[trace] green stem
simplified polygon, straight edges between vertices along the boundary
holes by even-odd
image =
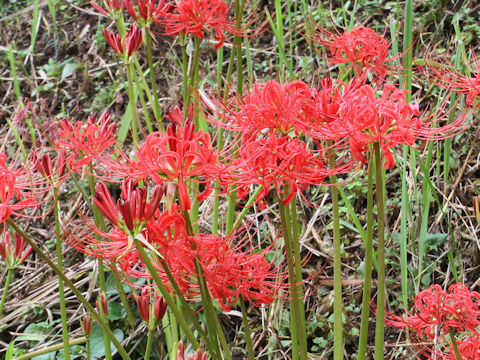
[[[123,347],[106,324],[93,307],[85,298],[79,290],[75,286],[53,262],[36,244],[27,234],[18,227],[14,221],[10,217],[7,221],[18,234],[22,236],[31,247],[63,281],[68,286],[78,299],[85,307],[87,311],[91,313],[94,319],[113,343],[124,360],[130,360],[130,357]]]
[[[161,114],[159,105],[158,94],[156,79],[154,70],[154,66],[152,53],[151,38],[149,29],[147,28],[145,32],[145,38],[147,50],[147,59],[149,68],[150,76],[151,83],[154,100],[152,108],[156,121],[161,124],[161,119],[160,114]]]
[[[147,107],[147,104],[145,100],[144,94],[146,88],[139,79],[139,75],[138,77],[137,72],[134,68],[132,71],[133,78],[142,107],[143,113],[147,127],[148,133],[152,133],[153,131],[153,127],[150,118],[149,111]],[[141,67],[139,71],[140,73],[141,71]],[[136,67],[136,62],[135,65]]]
[[[106,296],[106,292],[105,271],[102,259],[97,259],[98,269],[98,276],[100,291],[100,293]],[[96,224],[105,229],[105,225],[101,214],[96,206],[93,207],[94,218],[95,224]],[[111,345],[106,333],[104,333],[105,356],[105,360],[111,360],[112,356],[111,351]],[[91,196],[94,196],[95,192],[95,180],[93,176],[88,175],[87,179],[90,190]],[[100,315],[104,320],[107,327],[109,327],[108,319],[102,311],[100,311]],[[99,235],[96,234],[97,239],[99,239]],[[91,167],[92,173],[94,169]],[[119,289],[119,293],[122,288]]]
[[[294,255],[291,247],[290,228],[287,219],[285,207],[280,197],[279,196],[278,200],[284,241],[284,245],[286,256],[289,282],[290,286],[289,287],[291,292],[290,307],[290,314],[292,341],[292,358],[295,360],[299,360],[299,338],[301,330],[300,328],[300,311],[298,301],[297,286],[294,265]]]
[[[200,49],[201,39],[196,36],[194,41],[195,45],[194,52],[194,56],[192,64],[191,72],[189,75],[190,84],[193,86],[187,87],[186,92],[186,98],[184,110],[184,117],[185,119],[188,115],[192,97],[192,91],[195,92],[198,87],[198,75],[199,63]],[[196,123],[195,121],[195,128],[198,129],[198,118]]]
[[[307,352],[306,326],[305,319],[305,310],[303,300],[304,289],[303,288],[302,265],[300,243],[300,232],[295,198],[290,204],[290,212],[286,209],[291,221],[291,227],[293,246],[296,281],[297,285],[297,294],[299,299],[298,304],[300,313],[299,324],[300,333],[299,336],[301,355],[302,353],[306,360]]]
[[[234,229],[236,229],[240,224],[243,220],[251,206],[255,201],[258,195],[261,191],[263,188],[263,186],[259,185],[252,195],[250,197],[248,201],[244,206],[242,210],[238,215],[232,227]]]
[[[8,268],[7,273],[6,280],[2,295],[0,302],[0,317],[2,316],[4,305],[6,301],[7,296],[9,287],[12,281],[13,275],[13,270],[12,268]]]
[[[248,323],[248,316],[244,300],[242,296],[240,296],[238,301],[241,309],[242,315],[242,319],[243,321],[245,338],[247,350],[249,360],[253,360],[255,359],[253,346],[250,327]]]
[[[59,277],[59,295],[61,316],[62,330],[62,337],[64,345],[64,356],[65,360],[69,360],[70,358],[69,337],[68,339],[69,334],[67,318],[65,298],[64,285],[63,281]],[[54,199],[54,214],[55,222],[56,242],[57,264],[60,271],[63,271],[62,241],[60,237],[60,221],[58,207],[58,196],[55,190]]]
[[[127,65],[128,92],[128,94],[131,110],[131,121],[133,136],[134,144],[136,148],[139,144],[137,124],[136,103],[136,99],[134,93],[133,80],[133,76],[132,74],[134,70],[133,67],[133,63],[129,62]]]
[[[384,337],[385,291],[385,255],[384,232],[384,195],[383,188],[382,165],[383,158],[381,156],[379,142],[374,143],[376,175],[376,192],[377,210],[378,232],[378,249],[377,253],[378,273],[377,298],[376,326],[375,333],[375,360],[384,360],[384,346],[385,348]]]
[[[149,324],[148,327],[147,343],[146,348],[144,359],[145,360],[149,360],[150,358],[153,343],[154,333],[154,327]]]
[[[187,46],[185,42],[186,39],[182,36],[180,36],[180,42],[183,43],[181,47],[182,49],[182,62],[183,84],[183,101],[184,107],[189,101],[189,88],[188,65]],[[184,113],[184,117],[189,113]]]
[[[372,275],[372,265],[373,243],[373,177],[373,172],[374,166],[373,161],[370,161],[368,171],[368,181],[367,204],[367,226],[365,244],[365,260],[364,279],[362,301],[362,308],[360,332],[359,337],[358,360],[365,360],[367,353],[368,328],[369,323]]]
[[[331,186],[332,196],[333,220],[333,240],[334,248],[333,252],[334,264],[334,359],[337,360],[343,359],[343,318],[342,283],[341,256],[340,225],[339,220],[339,209],[338,190],[336,186]],[[332,177],[332,182],[336,183],[336,177]]]
[[[21,93],[18,79],[16,69],[15,61],[13,51],[13,46],[11,43],[8,47],[8,51],[10,66],[12,77],[13,77],[14,91],[18,101],[22,100],[21,99]]]
[[[457,360],[461,360],[462,359],[459,351],[457,343],[455,337],[454,331],[452,327],[450,325],[449,330],[449,334],[451,339],[452,345],[454,349],[455,355]]]
[[[55,345],[49,346],[32,352],[28,352],[28,353],[15,358],[12,360],[27,360],[32,358],[38,356],[62,349],[64,346],[64,344],[57,344]],[[87,342],[87,360],[90,360],[89,353],[89,347],[88,343],[89,343],[88,339],[85,337],[81,337],[81,338],[70,340],[69,343],[70,346],[79,345],[84,343]]]
[[[87,337],[86,338],[86,344],[87,348],[86,350],[87,356],[87,360],[91,360],[91,345],[89,336]]]

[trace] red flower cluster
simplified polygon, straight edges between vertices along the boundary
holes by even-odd
[[[178,34],[186,35],[190,34],[195,35],[202,40],[207,32],[214,32],[214,38],[219,42],[214,46],[218,49],[223,46],[226,31],[234,35],[243,36],[243,32],[236,28],[234,19],[229,18],[228,13],[230,9],[229,5],[225,1],[219,0],[179,0],[176,5],[173,11],[166,13],[164,17],[159,24],[165,27],[164,34],[174,36]]]
[[[70,123],[68,119],[62,119],[59,125],[61,130],[59,140],[55,143],[57,150],[66,152],[67,161],[71,170],[77,172],[81,170],[84,165],[88,164],[98,157],[105,154],[112,154],[115,150],[114,145],[116,141],[114,137],[116,130],[116,123],[112,121],[110,114],[106,113],[101,116],[99,125],[97,118],[93,116],[89,116],[87,124],[79,121],[74,124]]]
[[[321,152],[308,150],[305,143],[298,138],[286,135],[280,136],[272,132],[266,139],[261,137],[245,142],[240,148],[238,153],[239,157],[234,160],[230,177],[227,182],[238,184],[239,198],[245,198],[250,190],[250,185],[255,184],[262,185],[263,189],[257,198],[258,203],[268,194],[271,187],[275,188],[278,194],[282,194],[282,199],[285,204],[290,204],[298,190],[303,190],[311,184],[320,184],[328,175],[334,173],[326,167]]]
[[[388,71],[393,71],[395,67],[386,64],[400,58],[403,54],[388,58],[388,53],[389,45],[383,36],[378,35],[373,29],[362,26],[357,27],[349,31],[342,33],[335,33],[318,26],[316,33],[312,35],[313,40],[320,44],[324,45],[328,50],[331,64],[340,64],[344,63],[349,64],[349,69],[353,68],[357,76],[361,76],[367,72],[373,72],[379,79],[383,79]]]
[[[304,82],[300,80],[282,84],[272,79],[264,84],[256,83],[251,90],[243,98],[226,101],[216,102],[215,107],[220,110],[214,109],[220,120],[209,119],[214,123],[229,130],[242,132],[242,136],[247,137],[254,137],[260,134],[277,131],[283,133],[287,133],[291,131],[298,131],[297,124],[310,121],[315,115],[316,105],[314,100],[315,90],[311,88]]]
[[[112,48],[117,54],[122,56],[124,61],[128,62],[132,54],[138,49],[142,42],[143,38],[142,31],[133,23],[130,27],[129,31],[126,33],[124,41],[120,35],[106,29],[103,30],[104,36],[109,44]]]
[[[221,177],[222,169],[218,160],[218,154],[212,147],[210,135],[202,131],[195,132],[194,122],[188,120],[184,126],[178,127],[174,124],[170,124],[167,128],[167,133],[161,132],[155,132],[148,135],[144,143],[136,152],[137,161],[131,161],[125,175],[132,179],[136,182],[150,177],[155,183],[160,184],[167,182],[177,182],[180,204],[183,210],[190,209],[190,197],[188,193],[187,182],[196,182],[204,186],[203,192],[197,196],[199,201],[206,198],[212,191],[211,181]]]
[[[166,266],[182,292],[188,298],[193,299],[198,298],[200,294],[197,280],[196,261],[200,264],[209,289],[213,297],[218,300],[224,309],[229,309],[237,300],[240,295],[254,304],[268,304],[272,302],[284,279],[284,274],[263,258],[268,250],[244,252],[238,247],[232,247],[231,238],[206,234],[188,235],[186,222],[176,206],[170,211],[161,212],[157,209],[159,201],[156,190],[150,202],[146,202],[145,192],[143,188],[132,189],[126,185],[119,201],[115,204],[103,185],[99,185],[96,201],[100,209],[112,221],[113,229],[107,233],[94,226],[92,221],[85,220],[82,226],[74,226],[64,230],[68,236],[67,242],[79,251],[101,259],[110,260],[114,271],[120,275],[151,278],[133,242],[133,238],[138,239],[155,260],[154,264],[165,285],[169,287],[169,279],[163,266]],[[126,217],[120,209],[127,208],[130,214],[136,214],[134,224],[139,224],[133,232],[123,224]],[[241,246],[246,247],[249,241],[244,241]],[[130,196],[125,196],[124,191],[130,192]],[[93,234],[101,235],[101,241]],[[128,201],[135,198],[139,201]],[[123,220],[119,219],[122,212]]]
[[[124,4],[129,14],[140,27],[144,27],[149,28],[152,23],[161,22],[166,14],[173,10],[174,6],[172,3],[168,3],[163,0],[142,0],[124,0]]]
[[[430,356],[440,355],[444,358],[455,359],[455,354],[450,341],[449,330],[453,329],[459,335],[457,339],[459,350],[462,355],[462,359],[480,359],[479,344],[480,333],[478,327],[480,323],[480,293],[469,290],[464,284],[458,283],[450,286],[448,291],[443,291],[439,285],[434,285],[416,295],[415,309],[412,315],[404,317],[396,316],[391,314],[387,315],[386,323],[394,327],[402,329],[410,333],[416,347],[430,358]],[[429,347],[425,345],[434,340],[437,345]]]
[[[418,104],[407,103],[405,97],[406,91],[398,88],[393,84],[385,82],[380,90],[366,84],[360,85],[357,80],[353,80],[343,92],[337,90],[333,109],[338,109],[336,114],[328,114],[329,121],[321,123],[312,123],[312,131],[305,130],[316,139],[327,139],[334,140],[338,145],[349,144],[350,151],[355,159],[362,162],[366,161],[365,153],[369,150],[369,144],[379,143],[385,158],[385,168],[392,168],[395,164],[391,149],[402,144],[412,146],[417,139],[422,140],[442,139],[453,136],[463,130],[462,126],[467,119],[467,114],[463,114],[453,121],[445,125],[438,125],[439,122],[445,118],[447,114],[441,113],[442,107],[435,113],[427,116],[420,114]],[[340,83],[340,87],[345,85]]]
[[[47,200],[42,200],[43,195],[50,191],[55,185],[51,182],[51,178],[46,178],[37,170],[38,166],[37,156],[32,152],[33,155],[24,161],[22,166],[17,166],[17,161],[13,161],[11,164],[7,165],[7,156],[0,152],[0,224],[5,222],[11,215],[19,216],[23,216],[19,211],[28,207],[37,207]],[[61,167],[56,171],[64,171]]]

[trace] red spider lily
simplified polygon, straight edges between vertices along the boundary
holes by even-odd
[[[132,54],[138,49],[141,44],[143,39],[143,35],[141,30],[134,23],[130,25],[130,30],[126,33],[124,41],[120,35],[106,29],[103,30],[103,34],[109,44],[115,52],[119,55],[123,56],[123,61],[128,62]]]
[[[159,186],[154,187],[150,201],[147,201],[147,190],[144,188],[134,188],[131,181],[124,181],[122,194],[120,199],[115,203],[104,183],[100,182],[96,184],[96,195],[93,201],[104,216],[110,220],[114,228],[108,233],[96,227],[91,220],[84,220],[85,229],[79,226],[71,225],[72,229],[68,228],[64,230],[67,235],[67,240],[75,249],[98,258],[114,261],[118,261],[133,252],[138,259],[139,256],[134,245],[133,239],[138,237],[145,229],[146,224],[154,215],[157,210],[163,194],[163,187]],[[106,240],[101,240],[90,234],[95,233]]]
[[[141,316],[143,320],[147,323],[149,323],[151,310],[151,305],[150,301],[151,297],[151,290],[146,287],[142,289],[140,296],[136,296],[135,299]],[[167,304],[163,297],[161,297],[155,290],[153,293],[153,315],[156,322],[160,322],[165,314],[167,308]]]
[[[26,241],[19,234],[15,233],[14,236],[14,243],[12,247],[12,241],[11,234],[7,231],[5,231],[0,242],[0,257],[6,264],[8,269],[14,269],[21,264],[26,260],[33,250],[31,246],[26,247]]]
[[[458,283],[450,286],[448,291],[443,291],[439,285],[434,285],[416,295],[415,309],[412,315],[403,317],[387,314],[386,319],[386,324],[409,332],[416,346],[422,353],[431,358],[429,354],[441,355],[449,359],[455,359],[455,354],[450,343],[449,329],[454,329],[461,339],[466,336],[477,339],[480,335],[478,328],[480,321],[480,293],[468,289],[465,285]],[[468,353],[472,348],[467,346],[468,340],[462,347],[462,340],[459,345],[462,349],[462,353]],[[428,347],[424,345],[434,340],[437,346]],[[478,356],[478,345],[476,350],[470,353]],[[475,359],[475,357],[466,357],[465,359]]]
[[[123,181],[121,197],[115,204],[107,188],[103,182],[96,183],[96,195],[92,202],[97,206],[104,216],[108,218],[114,226],[121,228],[126,228],[125,232],[132,234],[134,236],[139,233],[154,214],[157,209],[164,192],[163,186],[155,186],[151,200],[147,203],[147,190],[144,188],[135,188],[131,180]]]
[[[173,10],[174,6],[172,3],[167,2],[164,0],[124,0],[124,4],[128,12],[133,19],[138,23],[140,27],[144,27],[149,28],[152,23],[159,22],[162,20],[165,15]]]
[[[4,223],[11,215],[20,216],[25,216],[18,211],[30,207],[38,207],[48,200],[41,200],[44,195],[55,187],[56,185],[44,179],[42,175],[35,169],[35,161],[36,157],[33,155],[25,160],[21,166],[16,165],[18,160],[14,160],[7,167],[7,156],[0,152],[0,223]]]
[[[381,96],[377,96],[377,92],[369,85],[363,85],[353,90],[347,92],[343,95],[335,121],[321,123],[318,128],[310,132],[310,136],[320,139],[329,139],[342,143],[348,143],[352,154],[355,159],[362,162],[366,161],[365,154],[369,149],[368,144],[378,143],[383,152],[385,159],[385,168],[392,168],[395,164],[391,149],[400,144],[412,146],[416,140],[429,140],[442,139],[456,135],[464,129],[463,125],[467,118],[467,113],[462,114],[452,122],[438,127],[439,122],[445,118],[447,114],[441,114],[442,106],[436,113],[429,116],[420,115],[418,104],[410,104],[405,101],[406,90],[401,90],[391,83],[384,83]]]
[[[147,136],[145,142],[136,152],[137,161],[131,161],[126,175],[136,181],[142,180],[150,177],[155,183],[160,184],[170,181],[175,181],[178,185],[178,189],[180,204],[183,210],[189,209],[191,205],[186,182],[196,182],[205,186],[205,190],[196,197],[200,201],[206,198],[212,191],[211,181],[220,177],[222,170],[217,159],[218,155],[211,145],[211,139],[209,134],[202,131],[195,132],[193,122],[189,121],[180,128],[172,124],[167,127],[167,133],[155,132]]]
[[[177,360],[203,360],[207,360],[208,356],[208,354],[203,352],[203,350],[199,349],[191,356],[189,356],[185,359],[184,350],[184,345],[181,339],[178,344]]]
[[[480,360],[480,337],[476,336],[472,336],[462,340],[457,341],[457,346],[462,360]],[[446,354],[445,359],[452,360],[457,360],[457,359],[453,345],[451,344],[449,350],[450,354]]]
[[[387,73],[395,70],[395,67],[386,64],[402,57],[403,53],[393,57],[388,57],[388,53],[389,45],[383,36],[378,35],[373,29],[362,26],[357,27],[349,31],[342,33],[334,33],[317,25],[316,33],[311,35],[312,39],[318,43],[323,45],[329,50],[330,64],[340,64],[345,63],[350,64],[348,69],[353,68],[358,77],[371,70],[379,79],[383,79]]]
[[[455,69],[454,65],[444,60],[438,61],[427,60],[424,65],[420,67],[423,73],[434,83],[452,92],[466,95],[466,103],[470,106],[477,108],[480,106],[480,102],[476,101],[477,98],[480,93],[480,64],[476,65],[474,70],[470,65],[469,70],[473,75],[468,76]]]
[[[230,7],[225,1],[219,0],[179,0],[176,5],[173,11],[169,12],[159,23],[164,29],[164,34],[172,36],[179,34],[186,35],[190,34],[195,35],[202,40],[206,33],[214,32],[214,39],[219,42],[215,46],[216,50],[222,47],[225,40],[225,32],[238,36],[245,36],[246,31],[236,28],[235,19],[229,18],[228,14]]]
[[[97,118],[93,116],[89,116],[87,124],[79,121],[74,124],[70,123],[68,119],[62,119],[59,125],[61,130],[59,139],[55,145],[58,150],[66,152],[67,161],[71,170],[77,172],[81,170],[83,166],[92,162],[97,157],[106,153],[108,155],[113,154],[116,141],[114,137],[116,130],[116,124],[112,122],[110,114],[104,113],[100,119],[100,123],[98,124]]]
[[[235,247],[231,246],[232,238],[205,234],[188,235],[185,221],[177,206],[170,211],[157,212],[148,222],[144,230],[135,237],[150,254],[157,273],[167,287],[171,288],[170,280],[165,271],[166,266],[183,295],[188,299],[198,299],[200,294],[197,276],[202,276],[206,279],[207,286],[213,298],[217,299],[223,308],[227,310],[241,296],[257,306],[271,303],[284,282],[285,276],[278,268],[265,260],[266,250],[258,251],[250,250],[246,252],[241,250],[247,243],[248,239]],[[131,237],[116,227],[108,233],[102,232],[91,224],[85,223],[86,229],[70,225],[67,242],[80,251],[98,258],[111,261],[112,270],[121,277],[131,277],[152,278],[147,270],[135,247],[130,245]],[[196,261],[203,267],[201,275],[196,270]],[[105,239],[100,240],[92,235],[92,231]]]
[[[91,6],[92,6],[98,11],[102,14],[108,17],[111,17],[115,19],[123,8],[123,1],[121,0],[104,0],[104,5],[106,9],[103,8],[93,1],[90,2]]]
[[[225,177],[225,183],[237,184],[240,198],[246,196],[252,184],[262,185],[263,189],[255,201],[260,202],[269,192],[272,185],[276,190],[278,194],[285,195],[282,199],[286,205],[293,200],[297,190],[303,190],[310,185],[319,185],[330,175],[348,172],[351,168],[351,164],[345,164],[332,169],[328,167],[322,151],[308,149],[306,144],[298,138],[286,135],[280,136],[273,133],[264,138],[252,139],[243,143],[238,152],[238,158],[234,160],[229,177]]]
[[[243,98],[227,101],[223,100],[215,103],[212,109],[221,121],[211,117],[209,120],[217,125],[232,131],[241,131],[244,136],[253,137],[260,133],[264,133],[267,131],[278,131],[282,133],[287,133],[292,130],[298,130],[295,125],[299,122],[306,122],[306,118],[313,116],[315,105],[313,101],[314,94],[309,86],[301,80],[297,80],[289,83],[281,84],[275,80],[271,80],[264,84],[257,83],[253,87]]]
[[[226,311],[231,310],[231,306],[236,304],[240,296],[258,307],[264,304],[271,304],[279,291],[285,278],[282,272],[264,258],[269,249],[265,249],[257,252],[242,250],[243,245],[248,245],[248,239],[235,247],[231,248],[232,237],[225,237],[207,234],[198,234],[188,238],[193,243],[197,258],[202,267],[203,275],[206,280],[208,288],[213,297],[219,301],[221,307]]]

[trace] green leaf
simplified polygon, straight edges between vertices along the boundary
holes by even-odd
[[[74,73],[77,69],[81,67],[81,65],[73,62],[67,62],[63,68],[61,77],[61,81],[62,81],[74,74]]]
[[[100,326],[95,325],[91,332],[90,339],[91,353],[92,359],[99,359],[104,357],[105,353],[104,337],[104,333]],[[120,343],[124,337],[124,332],[120,329],[113,330],[114,335]],[[111,343],[111,347],[112,351],[116,349],[113,343]]]
[[[29,324],[25,329],[24,332],[26,335],[20,336],[15,339],[18,341],[26,341],[24,340],[33,341],[41,341],[46,335],[49,332],[53,329],[53,325],[44,321],[45,322],[33,323]]]
[[[14,341],[12,341],[8,347],[6,354],[5,360],[9,360],[13,359],[14,349]]]
[[[429,246],[429,248],[436,250],[438,250],[438,246],[443,245],[447,239],[449,234],[445,233],[435,233],[433,234],[428,234],[426,237],[426,241]]]
[[[125,318],[126,312],[122,304],[115,302],[109,302],[108,305],[108,319],[111,320],[117,320]]]

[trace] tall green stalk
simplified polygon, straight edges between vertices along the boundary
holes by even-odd
[[[8,268],[7,273],[5,284],[0,302],[0,317],[2,316],[3,310],[6,300],[8,292],[9,287],[12,281],[13,275],[13,270],[12,268]]]
[[[339,360],[343,359],[343,303],[342,298],[343,294],[342,289],[341,254],[341,249],[339,215],[339,209],[338,190],[336,186],[331,186],[332,198],[333,220],[333,240],[334,248],[333,252],[334,264],[334,359]],[[336,177],[332,177],[332,181],[336,184]]]
[[[245,340],[246,342],[247,352],[249,360],[255,360],[255,358],[252,340],[250,327],[248,323],[248,316],[247,311],[243,297],[240,296],[238,301],[241,309],[242,315],[242,319],[244,327]]]
[[[161,126],[161,119],[158,95],[158,89],[156,81],[152,52],[151,37],[149,28],[146,28],[145,35],[145,39],[147,50],[147,59],[149,68],[150,76],[151,83],[154,100],[152,106],[152,110],[154,114],[156,120]]]
[[[407,225],[409,206],[407,187],[407,172],[408,146],[403,145],[402,150],[403,157],[402,176],[402,192],[401,215],[401,265],[402,301],[406,307],[408,304],[408,278],[406,262],[407,254],[407,244],[408,238]],[[401,78],[403,81],[403,85],[407,92],[405,96],[407,102],[411,102],[412,78],[412,73],[413,51],[412,45],[413,41],[413,0],[406,0],[405,3],[404,22],[403,45],[404,56],[403,57],[403,65],[406,70]]]
[[[133,137],[135,147],[137,147],[139,143],[138,134],[137,124],[136,103],[136,99],[134,94],[133,75],[134,70],[132,61],[127,64],[128,93],[129,101],[130,101],[131,117],[131,121]]]
[[[299,345],[301,349],[305,349],[305,354],[307,350],[306,328],[305,309],[303,299],[304,290],[303,286],[302,265],[301,253],[300,244],[300,229],[298,221],[298,217],[295,198],[289,205],[290,210],[288,213],[290,217],[291,223],[292,240],[293,244],[294,260],[297,289],[297,294],[299,299],[298,303],[299,307],[300,315],[299,319],[300,323],[299,329],[301,330],[301,335],[299,338],[300,342]]]
[[[384,339],[385,291],[385,255],[384,232],[384,219],[385,215],[384,210],[384,192],[382,168],[383,157],[381,156],[379,142],[374,143],[376,179],[376,190],[377,212],[378,234],[378,239],[377,262],[378,262],[377,299],[376,325],[375,332],[375,360],[384,360]]]
[[[62,336],[64,347],[64,360],[70,360],[69,335],[66,308],[64,288],[64,283],[59,277],[59,295],[61,316],[62,330]],[[60,271],[63,271],[62,241],[60,237],[61,230],[60,227],[60,220],[58,208],[58,196],[57,191],[55,191],[54,198],[54,215],[55,221],[56,243],[57,265]]]
[[[295,360],[299,359],[303,360],[307,360],[307,349],[300,346],[303,342],[300,338],[306,334],[302,334],[301,323],[301,315],[299,303],[302,299],[298,297],[294,260],[294,255],[292,250],[291,229],[290,219],[287,216],[286,208],[279,196],[277,203],[279,207],[284,242],[284,246],[287,263],[288,275],[291,295],[290,304],[290,314],[292,341],[292,358]]]
[[[155,328],[155,318],[153,314],[153,310],[151,305],[148,306],[150,306],[149,317],[149,321],[147,325],[148,332],[147,337],[147,343],[144,358],[144,360],[149,360],[150,358],[153,345],[154,332]]]
[[[361,322],[359,338],[358,357],[357,355],[358,360],[366,360],[370,309],[371,290],[372,280],[373,234],[373,221],[374,223],[373,214],[373,179],[374,175],[373,173],[374,165],[372,159],[369,164],[368,173],[367,207],[367,226],[365,242],[365,257],[364,262],[365,266],[364,273],[364,279],[362,299],[362,305]]]
[[[459,351],[457,343],[455,337],[454,330],[452,326],[450,326],[449,329],[449,335],[451,339],[452,345],[454,349],[456,359],[459,360],[461,360],[462,359]]]

